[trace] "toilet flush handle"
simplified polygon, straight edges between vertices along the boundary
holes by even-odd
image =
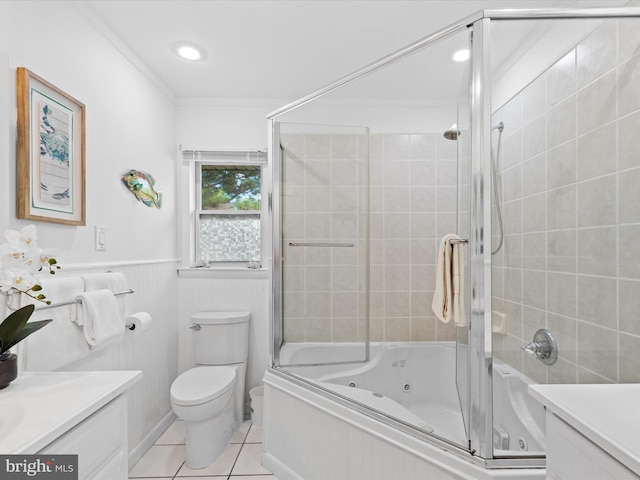
[[[193,324],[189,326],[189,328],[195,330],[195,331],[199,331],[201,329],[201,325],[199,324]]]

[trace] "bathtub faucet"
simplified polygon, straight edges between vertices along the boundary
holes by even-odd
[[[555,339],[549,331],[545,329],[540,329],[535,333],[533,341],[521,347],[524,351],[532,355],[547,365],[551,365],[556,363],[558,351]]]

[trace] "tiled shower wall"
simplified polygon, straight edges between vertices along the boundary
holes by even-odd
[[[493,116],[494,123],[505,123],[499,167],[506,237],[502,251],[495,256],[492,281],[493,310],[507,313],[506,332],[493,334],[495,354],[540,383],[640,382],[640,194],[640,24],[639,20],[608,20],[528,86]],[[519,346],[530,342],[538,328],[548,328],[556,337],[559,353],[557,364],[548,367],[522,351]],[[497,239],[496,218],[494,214],[494,243]]]
[[[454,340],[455,327],[436,321],[430,308],[434,288],[436,255],[439,238],[456,230],[456,145],[439,134],[372,134],[368,139],[363,135],[288,135],[283,137],[283,238],[284,331],[286,341],[360,341],[365,338],[364,301],[366,249],[362,248],[366,227],[362,213],[366,203],[366,157],[370,156],[369,222],[370,236],[370,340],[375,341],[411,341]],[[288,248],[288,242],[322,242],[354,242],[356,248]]]

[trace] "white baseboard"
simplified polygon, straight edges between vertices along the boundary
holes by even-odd
[[[129,471],[135,465],[164,432],[177,418],[174,412],[170,411],[144,438],[138,445],[131,449],[128,458]]]

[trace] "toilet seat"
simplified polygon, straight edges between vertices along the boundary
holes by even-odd
[[[183,406],[188,406],[204,404],[222,396],[232,388],[235,380],[236,372],[235,368],[223,366],[203,366],[191,369],[181,374],[173,383],[170,390],[171,399],[175,404]]]

